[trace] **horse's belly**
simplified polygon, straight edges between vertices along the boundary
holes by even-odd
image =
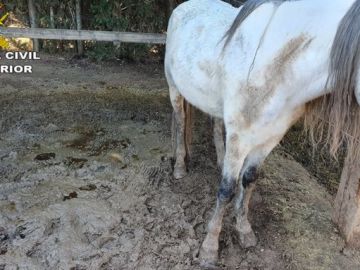
[[[197,78],[192,78],[191,76],[186,78],[180,83],[176,84],[177,88],[187,101],[202,111],[209,114],[214,117],[223,118],[223,102],[222,98],[221,89],[215,89],[206,82],[205,81],[202,85]]]

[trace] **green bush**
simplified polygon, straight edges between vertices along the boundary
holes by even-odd
[[[90,7],[91,17],[93,18],[91,24],[91,29],[97,30],[112,31],[146,32],[162,32],[165,30],[166,26],[165,12],[156,0],[139,1],[127,0],[119,1],[101,0],[99,1],[92,1]],[[118,45],[110,43],[104,43],[98,42],[89,48],[88,55],[94,59],[101,60],[112,58],[124,58],[134,60],[140,59],[149,55],[149,51],[152,46],[141,44],[124,44]]]
[[[166,30],[169,13],[170,0],[82,0],[82,19],[83,29],[93,30],[116,31],[145,32],[162,33]],[[86,55],[96,60],[104,60],[118,58],[134,60],[138,60],[146,58],[153,54],[149,50],[155,46],[143,44],[115,44],[108,42],[85,42]],[[37,12],[37,20],[40,28],[50,28],[50,6],[53,6],[55,27],[59,29],[73,29],[76,27],[75,18],[75,5],[74,0],[34,0]],[[28,25],[28,17],[27,0],[3,0],[9,10],[13,12],[17,19]],[[68,41],[42,41],[42,50],[53,52],[75,51],[75,43]],[[237,6],[243,1],[241,0],[224,0],[236,6]],[[154,48],[161,53],[163,49],[162,45]],[[184,0],[171,0],[176,4],[180,4]]]

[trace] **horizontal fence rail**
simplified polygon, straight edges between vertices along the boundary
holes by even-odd
[[[104,41],[116,42],[133,43],[163,44],[165,44],[166,40],[166,34],[148,33],[118,32],[112,31],[102,31],[80,30],[54,29],[26,28],[10,28],[0,27],[0,36],[11,38],[29,38],[38,39],[61,40],[81,40]]]

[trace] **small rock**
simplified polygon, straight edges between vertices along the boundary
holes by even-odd
[[[105,166],[101,165],[100,167],[99,165],[95,171],[98,172],[104,172],[106,168]]]
[[[5,228],[1,227],[0,228],[0,242],[2,242],[8,240],[9,238],[8,234],[6,232]]]
[[[70,200],[78,197],[78,196],[77,192],[73,191],[75,192],[68,193],[70,194],[63,197],[63,201]]]
[[[67,157],[65,161],[63,162],[68,166],[73,168],[77,168],[78,169],[83,167],[84,165],[88,160],[84,158],[77,158],[71,157]]]
[[[44,131],[48,132],[49,133],[58,131],[61,129],[56,125],[51,123],[49,124],[45,127],[44,126]]]
[[[97,186],[93,184],[88,184],[88,185],[80,187],[79,189],[83,191],[92,191],[98,188],[97,187]]]
[[[106,192],[110,192],[111,191],[111,187],[107,185],[103,185],[103,184],[99,187],[102,189]]]
[[[26,227],[21,225],[22,226],[18,226],[15,231],[15,236],[19,236],[22,240],[23,239],[26,237],[25,232],[27,228]]]
[[[98,136],[102,136],[106,133],[105,132],[104,130],[100,130],[96,132],[96,135]]]
[[[43,161],[49,160],[51,159],[55,159],[56,155],[55,153],[41,153],[43,154],[38,154],[34,159],[34,160]]]
[[[17,159],[18,155],[18,153],[14,151],[11,151],[8,156],[9,159],[14,161],[15,160]]]
[[[9,237],[4,228],[2,227],[0,227],[0,255],[3,255],[7,253],[8,249],[8,243]]]
[[[110,156],[111,160],[121,163],[123,163],[123,159],[124,160],[122,156],[120,154],[116,153],[111,153]]]

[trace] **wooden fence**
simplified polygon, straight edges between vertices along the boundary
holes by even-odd
[[[18,38],[23,37],[35,39],[63,40],[81,40],[104,41],[116,42],[133,43],[161,44],[165,44],[166,40],[166,34],[146,33],[118,32],[110,31],[101,31],[79,30],[51,29],[27,28],[10,28],[0,27],[0,36],[11,38]]]

